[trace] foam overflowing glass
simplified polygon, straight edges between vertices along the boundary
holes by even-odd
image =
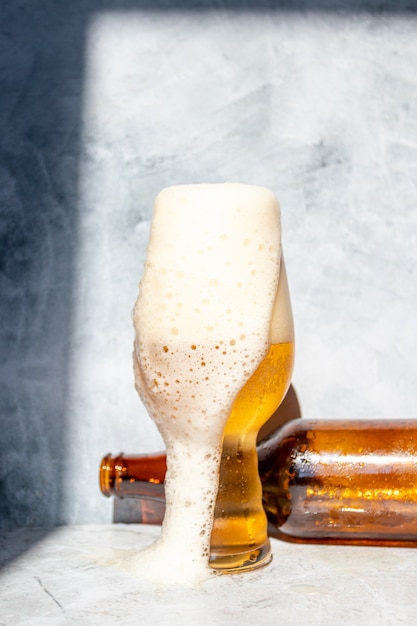
[[[264,565],[270,561],[271,554],[257,468],[256,437],[259,429],[280,404],[290,383],[294,352],[294,336],[290,300],[281,246],[280,209],[274,194],[263,187],[227,183],[215,185],[187,185],[167,188],[160,193],[155,202],[145,267],[134,312],[135,339],[134,356],[136,389],[165,441],[167,454],[166,511],[160,538],[144,552],[135,557],[135,565],[153,579],[171,583],[201,580],[214,571],[238,572]]]

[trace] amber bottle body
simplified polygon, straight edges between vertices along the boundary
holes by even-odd
[[[390,545],[417,542],[417,421],[406,420],[372,421],[307,420],[302,419],[290,422],[258,443],[258,462],[263,491],[263,503],[273,535],[297,541],[344,542],[386,544]],[[102,492],[108,495],[152,499],[159,503],[161,520],[163,515],[163,482],[165,457],[104,457],[100,472]]]
[[[400,420],[382,421],[326,421],[300,420],[289,424],[271,436],[259,456],[259,467],[263,488],[263,502],[268,518],[281,533],[292,538],[319,540],[335,540],[380,543],[417,541],[417,422]]]

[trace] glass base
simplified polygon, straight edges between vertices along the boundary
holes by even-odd
[[[269,564],[272,559],[272,554],[269,539],[263,545],[252,550],[243,552],[231,553],[212,553],[210,556],[209,566],[219,573],[224,574],[240,573],[260,568]]]

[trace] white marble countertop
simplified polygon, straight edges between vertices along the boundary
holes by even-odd
[[[367,626],[371,625],[414,624],[417,607],[417,553],[414,549],[341,546],[298,545],[272,540],[274,558],[272,564],[256,572],[239,575],[214,577],[198,589],[158,589],[135,578],[110,563],[109,555],[146,546],[161,531],[158,527],[120,524],[62,527],[48,531],[25,529],[1,533],[0,540],[2,569],[0,573],[0,626],[43,626],[72,624],[83,625],[179,625],[200,623],[204,625],[277,625],[287,626],[303,624]]]

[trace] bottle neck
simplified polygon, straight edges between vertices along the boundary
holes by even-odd
[[[166,459],[165,454],[132,456],[126,457],[122,454],[115,456],[108,454],[102,459],[99,476],[100,476],[100,488],[103,494],[107,496],[130,497],[143,497],[160,501],[164,501],[164,483],[166,471]]]

